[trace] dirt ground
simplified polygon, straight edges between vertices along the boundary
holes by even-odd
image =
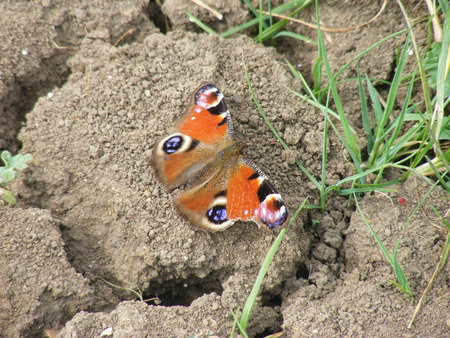
[[[161,8],[153,1],[41,1],[0,2],[0,63],[0,149],[33,154],[32,164],[11,187],[20,201],[16,207],[0,205],[0,337],[33,337],[37,336],[84,337],[111,335],[118,337],[145,337],[228,336],[232,325],[232,311],[242,309],[263,260],[277,233],[267,234],[252,223],[238,223],[224,232],[210,233],[193,230],[176,215],[170,203],[171,195],[157,182],[147,163],[154,143],[167,132],[188,103],[193,89],[204,80],[214,81],[225,94],[237,131],[250,143],[244,153],[264,169],[286,199],[292,213],[307,196],[310,204],[318,203],[319,193],[293,162],[297,157],[314,177],[319,178],[323,119],[321,112],[297,100],[287,88],[301,90],[301,84],[293,78],[283,59],[288,59],[310,80],[317,47],[287,38],[279,39],[276,47],[263,47],[244,35],[223,39],[203,33],[180,11],[183,7],[220,32],[249,20],[251,13],[240,1],[205,1],[225,16],[222,22],[190,1],[167,0]],[[315,336],[355,336],[450,337],[449,267],[445,268],[438,277],[412,329],[406,327],[439,259],[446,235],[433,225],[439,224],[431,205],[444,214],[449,207],[447,194],[437,187],[405,228],[405,222],[431,187],[421,179],[410,179],[389,195],[370,195],[358,200],[367,219],[391,252],[400,237],[399,257],[416,299],[411,302],[390,281],[396,277],[354,206],[339,196],[330,197],[324,214],[305,209],[288,232],[269,270],[247,331],[250,336],[262,337],[282,330],[286,337]],[[343,33],[326,33],[327,52],[334,69],[339,68],[373,43],[407,26],[395,2],[390,2],[380,17],[369,25]],[[321,1],[322,25],[339,29],[368,21],[378,11],[382,1]],[[362,73],[374,78],[389,80],[393,75],[396,52],[405,37],[398,35],[358,62]],[[331,132],[328,153],[327,184],[333,184],[354,172],[337,137]],[[284,152],[258,113],[246,85],[244,61],[259,101],[272,123],[292,149]],[[358,92],[353,84],[343,84],[340,88],[347,112],[360,129]],[[423,3],[408,1],[407,10],[418,18],[427,11]],[[315,39],[315,30],[291,23],[288,28]],[[419,26],[417,33],[420,45],[426,43],[425,27]],[[315,9],[311,6],[300,17],[312,22]],[[126,288],[140,290],[144,299],[158,298],[146,303]],[[355,76],[355,64],[344,76]],[[401,196],[407,203],[397,203]]]

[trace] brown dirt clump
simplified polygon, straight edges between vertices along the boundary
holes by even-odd
[[[307,73],[315,61],[307,45],[282,41],[277,49],[260,46],[244,35],[225,39],[204,34],[190,25],[179,9],[179,1],[166,1],[162,9],[144,1],[80,2],[46,1],[0,4],[0,22],[4,23],[0,76],[0,147],[33,154],[33,162],[13,187],[20,200],[15,208],[0,206],[0,296],[0,335],[35,336],[47,329],[61,330],[60,337],[96,336],[110,332],[118,336],[149,336],[228,335],[232,325],[231,310],[242,308],[274,236],[261,231],[252,223],[238,223],[225,232],[209,233],[193,230],[176,215],[170,203],[171,195],[157,183],[147,163],[154,143],[169,130],[188,104],[193,89],[204,80],[214,81],[225,93],[236,130],[249,144],[244,153],[265,171],[285,197],[292,213],[307,196],[311,204],[318,202],[319,193],[293,162],[297,157],[314,177],[321,177],[323,117],[319,111],[295,98],[287,88],[301,91],[301,85],[291,75],[282,58],[287,56]],[[269,270],[248,329],[249,335],[265,335],[283,330],[290,336],[397,335],[449,335],[448,298],[436,298],[448,292],[448,270],[439,277],[430,298],[412,331],[405,329],[414,305],[388,282],[395,277],[360,217],[342,197],[330,197],[325,214],[304,210],[287,235]],[[423,214],[418,214],[404,231],[401,227],[429,186],[410,181],[396,189],[409,202],[405,207],[380,196],[367,196],[360,201],[366,215],[391,251],[397,238],[403,237],[399,255],[415,296],[422,292],[435,267],[444,235],[429,224],[434,217],[430,205],[443,212],[446,207],[443,192],[436,190],[426,203]],[[327,40],[331,61],[338,67],[369,45],[400,28],[402,17],[392,3],[375,24]],[[332,184],[354,172],[335,133],[329,133],[327,184]],[[393,40],[373,58],[364,59],[364,67],[386,80],[389,76],[398,40]],[[224,10],[225,20],[212,26],[220,32],[248,19],[250,12],[239,2],[218,1],[215,8]],[[244,62],[247,67],[260,104],[292,150],[282,150],[258,114],[246,84]],[[339,10],[350,18],[370,18],[372,10],[330,1],[322,4],[325,22],[336,23]],[[358,105],[352,87],[341,87],[347,91],[346,106],[358,127]],[[104,282],[140,291],[143,298],[159,298],[149,304],[139,301],[134,293]],[[214,22],[209,12],[188,8],[206,22]],[[16,137],[25,114],[25,125]]]

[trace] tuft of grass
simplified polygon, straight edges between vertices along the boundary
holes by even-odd
[[[246,22],[223,33],[219,34],[210,27],[186,10],[183,10],[190,20],[196,24],[202,29],[209,34],[218,35],[224,38],[226,38],[236,34],[241,33],[245,30],[258,25],[258,34],[253,38],[255,42],[263,43],[267,41],[273,41],[279,37],[285,36],[301,40],[308,43],[315,44],[315,42],[305,36],[285,30],[283,29],[290,20],[284,19],[276,21],[271,14],[280,14],[288,12],[287,17],[293,17],[299,13],[312,3],[313,0],[297,0],[286,3],[272,9],[272,2],[269,0],[267,6],[268,15],[265,11],[262,0],[260,2],[258,11],[249,0],[244,0],[244,2],[253,14],[255,17],[247,22]]]
[[[117,289],[127,291],[133,294],[142,302],[148,302],[152,301],[155,305],[159,305],[161,302],[159,298],[157,297],[146,299],[143,298],[143,294],[141,289],[138,287],[123,287],[112,283],[101,277],[97,277],[101,280],[106,284]],[[125,282],[129,285],[131,283]]]
[[[10,152],[5,150],[1,153],[0,157],[4,164],[4,166],[0,168],[0,199],[9,204],[15,205],[17,201],[14,195],[11,191],[7,190],[6,187],[10,182],[18,177],[21,171],[27,168],[27,162],[31,160],[32,156],[29,154],[24,155],[18,154],[12,156]]]
[[[331,73],[319,23],[318,28],[318,39],[319,57],[314,68],[314,85],[312,89],[304,78],[291,64],[287,63],[293,75],[300,80],[306,95],[290,90],[296,96],[321,110],[324,116],[324,122],[332,128],[347,150],[355,169],[355,175],[325,189],[322,176],[322,182],[311,180],[322,193],[321,206],[324,205],[323,200],[332,191],[345,195],[349,194],[348,190],[341,190],[342,183],[350,183],[354,189],[366,192],[379,190],[385,168],[396,167],[404,170],[403,180],[411,173],[422,175],[436,175],[432,165],[439,171],[449,170],[450,150],[442,151],[441,143],[450,140],[450,117],[435,112],[442,109],[438,103],[440,99],[442,107],[447,107],[450,98],[445,96],[445,84],[449,77],[443,78],[445,71],[435,73],[442,78],[435,82],[441,84],[443,95],[436,91],[436,96],[430,102],[435,103],[435,107],[424,111],[420,110],[421,102],[414,102],[413,90],[417,77],[421,77],[421,73],[416,71],[411,74],[403,74],[412,49],[413,31],[408,32],[397,61],[395,75],[389,86],[387,97],[383,101],[368,75],[363,77],[357,66],[357,78],[345,80],[357,82],[361,106],[361,120],[366,136],[367,159],[363,159],[361,155],[362,149],[341,102],[337,88],[338,78],[345,69],[379,45],[405,31],[398,32],[378,42],[361,53],[334,74]],[[436,60],[436,50],[428,61],[428,69],[433,69],[443,64],[448,64],[448,55],[440,51]],[[445,41],[450,39],[450,19],[444,24],[444,40],[441,50],[448,50],[449,43]],[[400,95],[400,88],[408,86],[401,110],[397,111],[395,104]],[[445,188],[448,183],[448,177],[444,175],[437,176]],[[433,149],[436,155],[430,161],[424,162],[427,156]],[[324,68],[329,81],[321,87]],[[375,175],[372,185],[365,184],[366,177]],[[332,100],[334,108],[330,110],[330,100]],[[391,184],[396,184],[399,180],[393,180]],[[408,126],[413,120],[415,125]],[[368,92],[369,101],[365,98]],[[327,135],[325,130],[324,141]],[[434,59],[435,65],[431,64]]]
[[[343,71],[374,48],[397,35],[405,33],[405,30],[393,34],[375,44],[359,54],[336,73],[332,74],[322,36],[320,24],[318,24],[318,56],[313,73],[314,79],[312,88],[291,64],[287,63],[293,75],[300,80],[305,94],[289,90],[296,96],[319,109],[324,117],[324,131],[323,148],[327,143],[328,131],[326,127],[330,126],[346,149],[355,171],[354,175],[344,178],[333,186],[325,186],[326,153],[323,152],[321,181],[311,180],[321,193],[320,209],[324,210],[325,200],[332,192],[352,197],[370,232],[393,269],[396,279],[393,283],[412,300],[413,296],[405,274],[397,258],[397,254],[401,238],[398,239],[392,253],[387,249],[363,215],[356,198],[364,193],[371,193],[377,191],[389,192],[394,190],[385,189],[404,180],[412,173],[421,177],[432,176],[450,193],[449,174],[450,148],[443,152],[441,145],[450,139],[449,126],[450,117],[444,117],[443,111],[450,101],[445,85],[450,80],[448,76],[450,32],[450,16],[444,23],[443,40],[439,50],[435,46],[424,60],[419,55],[411,25],[407,33],[396,62],[394,78],[388,84],[388,95],[383,99],[373,83],[375,80],[361,74],[358,66],[356,79],[337,80]],[[337,85],[343,81],[356,81],[360,98],[361,112],[361,121],[366,134],[365,147],[368,155],[365,160],[362,156],[362,149],[356,134],[341,102]],[[435,96],[428,99],[429,87],[423,88],[425,102],[416,102],[413,91],[418,78],[422,85],[427,83],[436,84]],[[384,172],[388,168],[398,168],[404,172],[403,176],[390,181],[385,180]],[[416,67],[411,74],[405,74],[406,65],[413,49],[416,54]],[[320,23],[318,4],[316,0],[316,21]],[[407,86],[405,98],[401,98],[400,89]],[[322,72],[325,72],[328,83],[322,83],[323,76]],[[395,105],[399,100],[403,100],[400,110]],[[408,222],[415,213],[416,209],[409,218]],[[405,13],[405,20],[410,20]],[[371,184],[366,183],[370,177]],[[434,82],[432,76],[437,76]]]
[[[318,27],[318,46],[319,56],[313,71],[314,80],[312,89],[304,78],[292,65],[288,64],[294,76],[299,79],[306,94],[301,94],[291,90],[293,94],[321,110],[323,114],[325,128],[329,125],[347,150],[356,174],[343,179],[335,185],[324,188],[324,171],[327,153],[323,152],[322,175],[319,183],[321,195],[320,209],[323,210],[325,198],[332,192],[352,196],[359,211],[371,234],[392,267],[396,278],[393,282],[408,298],[414,299],[405,274],[397,258],[401,237],[397,241],[391,253],[364,217],[356,198],[362,193],[369,193],[377,191],[393,191],[385,188],[403,181],[412,173],[423,178],[434,175],[437,183],[450,193],[449,174],[450,149],[443,150],[441,146],[450,140],[449,125],[450,117],[444,117],[443,111],[450,101],[447,84],[450,80],[449,72],[450,16],[444,22],[443,41],[422,58],[419,54],[414,34],[410,26],[396,61],[395,73],[391,82],[387,83],[389,88],[387,96],[383,99],[370,78],[366,75],[362,76],[357,66],[357,78],[344,81],[356,81],[360,98],[361,110],[361,120],[366,136],[366,145],[367,159],[361,158],[362,150],[341,102],[337,88],[338,78],[354,61],[368,54],[373,48],[388,40],[384,39],[362,52],[357,57],[334,74],[331,72],[319,23]],[[418,78],[422,85],[429,83],[432,90],[435,83],[435,97],[429,97],[430,87],[423,87],[424,103],[415,101],[413,90]],[[401,178],[386,181],[384,171],[388,168],[399,168],[405,173]],[[416,67],[411,74],[405,74],[406,65],[413,49],[416,56]],[[424,200],[419,205],[413,212],[404,226],[404,230]],[[322,70],[325,70],[328,83],[322,84]],[[407,86],[405,98],[401,98],[400,89]],[[400,100],[404,100],[400,110],[394,105]],[[320,22],[316,0],[316,21]],[[326,145],[327,131],[325,129],[323,147]],[[389,39],[406,31],[402,31],[389,36]],[[366,179],[370,177],[373,183],[367,184]],[[409,22],[409,18],[405,12],[405,20]],[[330,100],[334,105],[330,109]],[[449,250],[445,246],[444,253]],[[432,190],[423,198],[428,197]],[[317,186],[316,181],[311,181]]]

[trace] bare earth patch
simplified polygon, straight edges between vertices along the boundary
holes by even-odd
[[[286,199],[292,214],[306,196],[311,204],[318,202],[319,193],[292,161],[297,157],[316,178],[320,176],[323,115],[312,107],[297,101],[287,88],[302,90],[284,63],[285,56],[307,73],[315,62],[311,46],[282,39],[277,49],[258,45],[245,35],[224,39],[202,33],[179,13],[181,1],[166,1],[161,11],[143,1],[95,2],[36,1],[0,4],[0,23],[4,23],[0,78],[0,148],[15,150],[22,144],[21,153],[31,153],[34,161],[12,188],[20,200],[15,208],[0,206],[0,285],[0,336],[36,336],[49,329],[60,330],[60,337],[97,336],[109,328],[118,336],[152,336],[229,335],[233,320],[230,310],[242,308],[265,256],[275,236],[262,232],[254,223],[238,223],[227,231],[216,233],[196,232],[177,216],[170,203],[171,196],[156,181],[147,163],[154,143],[171,128],[174,122],[187,106],[193,89],[204,80],[214,81],[225,94],[238,133],[249,143],[245,154],[265,170]],[[286,236],[266,278],[247,333],[252,336],[284,331],[290,336],[450,336],[449,296],[449,277],[448,268],[442,272],[412,330],[406,329],[415,305],[388,281],[395,279],[391,266],[386,261],[357,211],[344,199],[335,195],[329,199],[325,214],[304,210]],[[431,205],[443,212],[448,208],[448,196],[437,188],[405,229],[404,223],[430,187],[421,181],[409,180],[390,196],[366,196],[359,201],[367,218],[390,251],[402,235],[399,255],[414,294],[420,296],[435,269],[445,235],[432,225],[436,220]],[[392,3],[374,24],[342,35],[333,33],[328,41],[330,58],[338,67],[381,38],[402,28],[402,17]],[[351,26],[352,22],[338,23],[339,11],[361,23],[377,13],[358,6],[321,2],[324,23]],[[400,37],[376,51],[376,57],[363,60],[364,69],[374,72],[370,75],[388,80]],[[337,137],[330,133],[328,185],[354,172]],[[283,152],[258,114],[246,85],[243,63],[247,66],[260,103],[274,125],[292,149]],[[213,5],[225,15],[224,21],[213,28],[221,31],[249,19],[248,10],[239,2],[218,1]],[[353,86],[345,85],[346,105],[358,128],[358,104]],[[157,302],[142,302],[130,291],[108,285],[105,281],[142,292],[142,298],[159,298]],[[214,26],[215,19],[204,10],[193,10],[189,10]],[[173,31],[165,32],[163,12],[171,20]],[[27,121],[17,136],[23,115]],[[407,204],[398,204],[397,197],[405,197]]]

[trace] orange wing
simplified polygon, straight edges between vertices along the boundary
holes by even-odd
[[[191,137],[203,143],[214,144],[221,141],[229,136],[232,132],[232,128],[230,116],[224,96],[214,84],[208,83],[203,83],[196,91],[194,95],[194,105],[177,121],[177,128],[178,132]]]
[[[177,132],[170,135],[159,141],[154,148],[150,162],[154,169],[158,179],[170,189],[187,183],[197,178],[204,168],[211,164],[215,159],[220,145],[229,142],[229,136],[232,132],[231,119],[223,95],[216,86],[210,83],[205,83],[198,88],[194,95],[194,103],[177,122]]]
[[[237,168],[230,176],[227,197],[227,206],[228,216],[230,219],[251,220],[258,224],[260,228],[272,230],[285,224],[288,217],[288,211],[285,203],[281,195],[279,194],[263,172],[250,160],[241,157]]]
[[[259,227],[269,230],[282,226],[286,223],[288,216],[287,208],[283,199],[260,169],[250,161],[240,156],[231,167],[219,169],[215,175],[205,184],[188,189],[175,199],[175,206],[179,213],[194,226],[200,229],[212,231],[224,230],[239,220],[248,221],[254,221]]]

